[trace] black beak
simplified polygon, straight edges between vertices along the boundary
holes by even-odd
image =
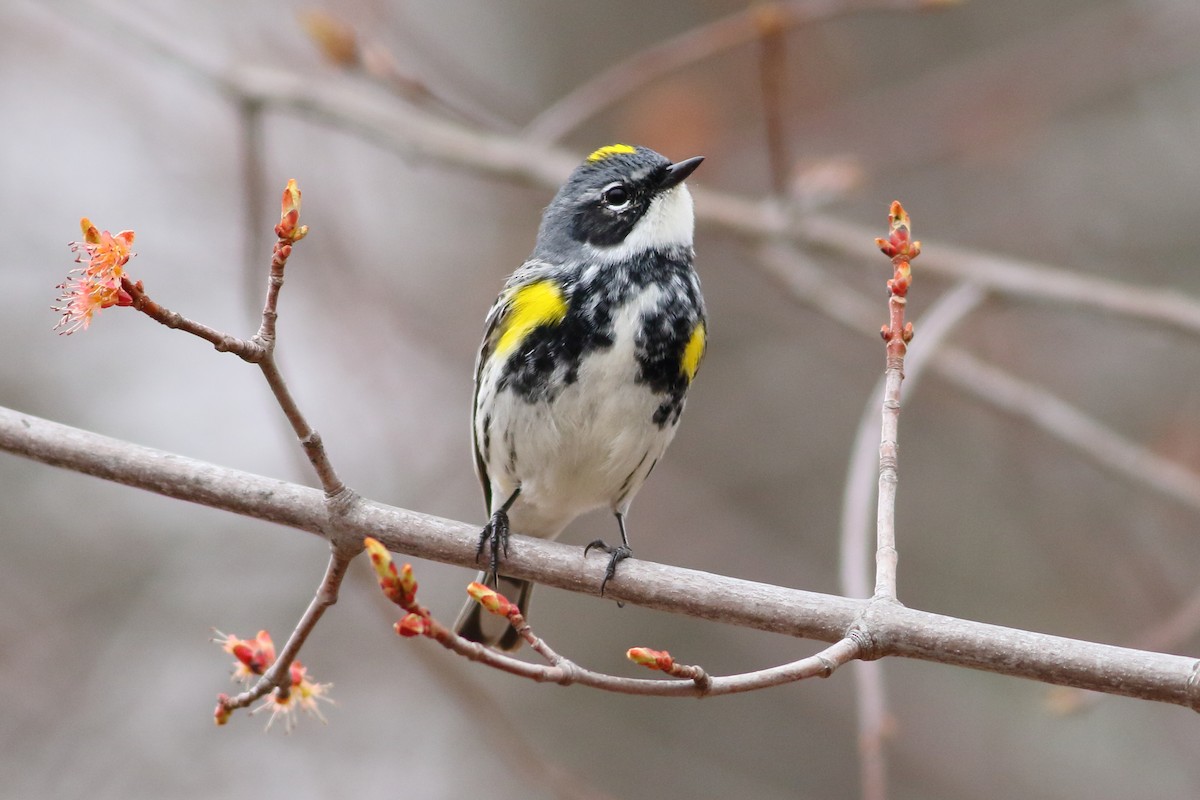
[[[665,191],[681,183],[688,178],[704,159],[703,155],[674,163],[668,167],[658,191]]]

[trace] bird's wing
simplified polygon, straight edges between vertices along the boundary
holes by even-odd
[[[481,450],[476,422],[480,384],[484,367],[492,356],[508,326],[509,317],[514,308],[514,300],[521,292],[522,288],[553,276],[558,270],[555,266],[537,259],[531,259],[525,263],[509,277],[504,288],[490,310],[485,321],[485,329],[475,367],[474,393],[472,403],[472,437],[474,449],[476,471],[482,486],[488,513],[491,513],[492,491],[484,457]]]
[[[499,337],[500,322],[509,309],[511,293],[506,288],[496,300],[485,319],[485,330],[476,361],[472,405],[472,440],[474,453],[476,474],[482,486],[487,514],[491,512],[492,490],[483,454],[480,446],[477,422],[479,392],[483,368],[494,351]]]

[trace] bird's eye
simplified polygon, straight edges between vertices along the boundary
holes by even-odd
[[[623,185],[619,183],[614,183],[605,188],[602,193],[602,200],[610,209],[617,210],[621,210],[629,204],[631,198],[628,189]]]

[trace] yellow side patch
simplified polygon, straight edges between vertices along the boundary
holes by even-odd
[[[694,378],[706,348],[706,331],[704,323],[699,323],[694,330],[685,348],[681,362],[681,372],[685,375],[690,383]]]
[[[612,144],[600,148],[591,153],[586,160],[589,162],[596,162],[616,155],[625,154],[633,154],[637,151],[635,147],[625,144]]]
[[[501,332],[496,348],[496,356],[504,356],[515,348],[536,328],[561,322],[566,315],[568,306],[559,286],[551,280],[542,280],[515,288],[509,301],[509,309],[502,323]]]

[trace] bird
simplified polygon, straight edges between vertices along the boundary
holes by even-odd
[[[647,147],[615,143],[593,150],[574,170],[545,209],[531,256],[510,276],[488,314],[475,368],[472,432],[476,468],[489,518],[480,535],[476,561],[488,551],[487,568],[478,577],[528,613],[532,583],[499,574],[510,531],[553,540],[580,514],[607,506],[617,521],[621,543],[612,546],[599,539],[586,545],[609,555],[600,595],[631,552],[625,521],[631,503],[675,436],[688,392],[707,348],[706,310],[694,262],[694,206],[685,181],[705,158],[700,156],[674,162]],[[522,640],[504,618],[492,617],[470,599],[456,621],[455,630],[467,639],[504,650],[516,650]]]

